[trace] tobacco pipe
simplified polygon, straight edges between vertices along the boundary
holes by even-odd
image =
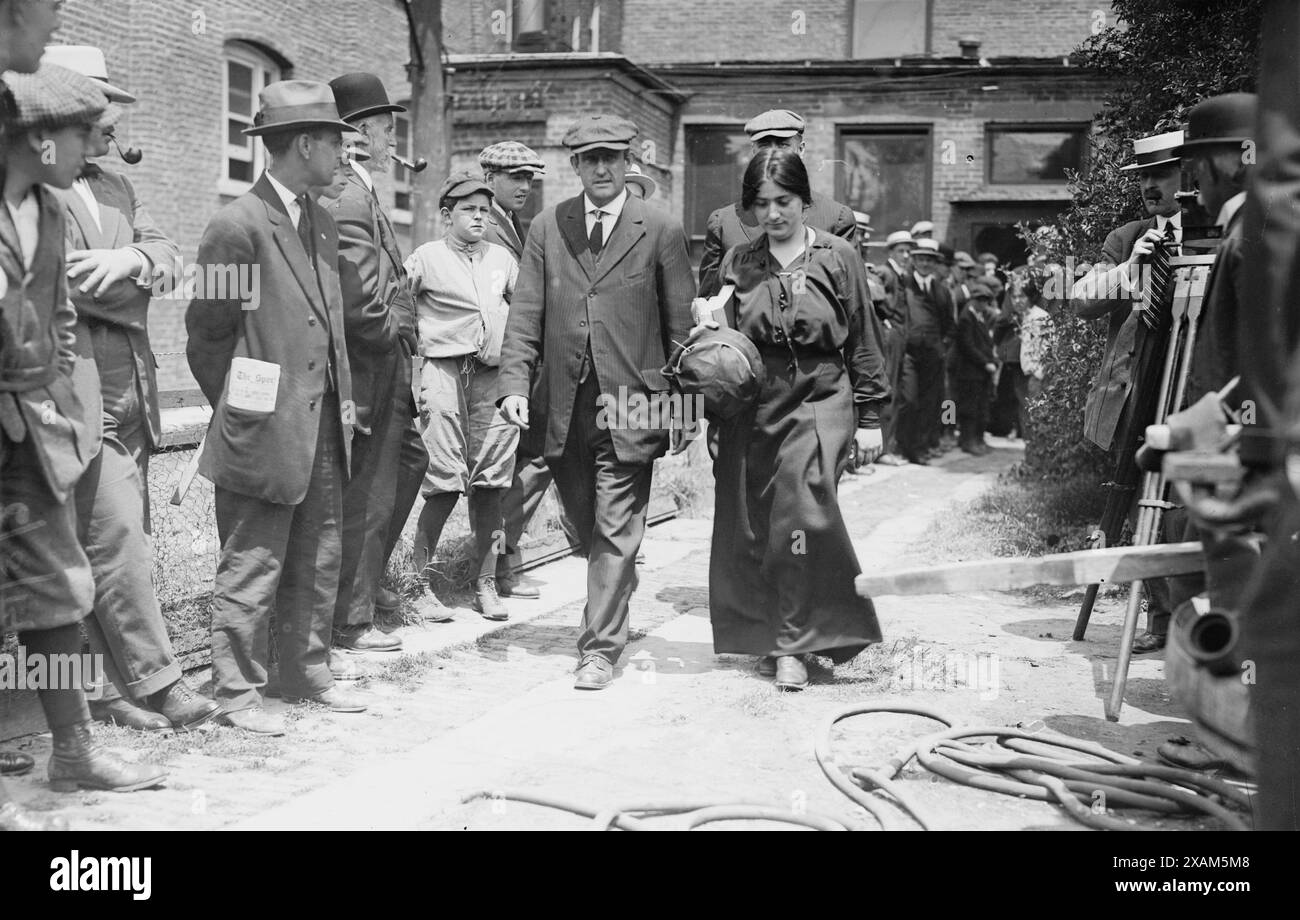
[[[393,159],[402,166],[412,172],[417,173],[421,172],[427,168],[429,162],[423,157],[419,157],[413,162],[393,153]]]
[[[129,147],[124,150],[120,145],[115,137],[110,138],[112,143],[117,149],[120,156],[128,165],[136,165],[142,161],[143,157],[143,153],[139,148],[133,147]]]

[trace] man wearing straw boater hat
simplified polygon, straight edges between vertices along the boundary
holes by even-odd
[[[386,651],[400,649],[402,640],[373,628],[377,605],[389,610],[396,598],[380,598],[380,583],[391,549],[387,539],[393,524],[404,525],[414,500],[398,504],[404,459],[421,480],[428,461],[412,419],[411,360],[416,345],[414,308],[402,254],[391,219],[379,199],[368,170],[388,171],[395,137],[395,114],[407,109],[391,102],[382,81],[372,73],[359,72],[342,75],[330,83],[341,117],[361,135],[369,166],[363,166],[354,158],[346,168],[347,184],[329,208],[339,229],[344,319],[358,423],[353,441],[352,476],[344,491],[343,555],[334,620],[334,647],[355,651]],[[442,619],[446,611],[425,592],[419,605],[429,619]],[[403,452],[403,440],[413,436],[419,450]]]
[[[1120,169],[1135,175],[1148,217],[1126,223],[1109,234],[1104,242],[1102,262],[1074,285],[1070,305],[1073,312],[1084,319],[1108,319],[1107,339],[1102,361],[1084,407],[1084,436],[1105,450],[1110,450],[1125,413],[1132,404],[1129,397],[1132,386],[1132,357],[1139,318],[1133,310],[1134,298],[1140,295],[1139,268],[1149,261],[1157,245],[1164,245],[1174,255],[1182,241],[1182,214],[1175,196],[1180,187],[1181,171],[1175,148],[1185,140],[1182,130],[1135,139],[1133,161]],[[1134,640],[1134,652],[1144,653],[1160,650],[1165,644],[1172,609],[1166,579],[1148,579],[1144,584],[1148,601],[1148,630]],[[1183,510],[1174,508],[1165,518],[1165,528],[1182,529]]]
[[[315,700],[338,712],[364,712],[365,701],[336,687],[329,666],[330,641],[341,559],[343,489],[349,473],[351,435],[355,419],[339,271],[339,237],[332,217],[308,196],[311,186],[329,184],[342,155],[342,134],[350,127],[339,119],[333,91],[324,83],[285,80],[268,86],[260,93],[260,111],[245,133],[263,138],[272,164],[248,192],[218,212],[205,230],[197,258],[198,277],[206,280],[186,312],[189,366],[214,410],[198,470],[215,484],[215,508],[221,544],[212,608],[213,685],[224,723],[258,734],[283,735],[283,719],[264,710],[261,700],[267,679],[269,619],[275,609],[281,691],[287,701]],[[223,282],[233,270],[242,282],[233,291]]]

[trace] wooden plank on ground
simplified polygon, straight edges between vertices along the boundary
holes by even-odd
[[[983,590],[1003,590],[1042,585],[1079,585],[1114,582],[1125,583],[1150,578],[1194,573],[1205,570],[1201,542],[1118,547],[1035,557],[1017,557],[970,561],[858,576],[855,583],[859,596],[944,594]]]

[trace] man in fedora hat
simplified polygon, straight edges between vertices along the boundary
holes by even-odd
[[[338,228],[344,319],[356,415],[350,479],[344,489],[343,550],[334,621],[334,647],[354,651],[390,651],[400,649],[402,641],[373,627],[375,611],[395,606],[391,597],[380,597],[380,583],[391,551],[387,539],[393,526],[404,526],[415,498],[411,495],[403,508],[398,495],[404,478],[422,477],[428,460],[414,424],[411,374],[416,345],[414,307],[403,257],[391,220],[377,194],[368,169],[384,172],[391,167],[396,114],[407,109],[390,101],[382,81],[374,74],[359,72],[342,75],[330,82],[341,118],[354,127],[368,158],[366,167],[354,158],[345,165],[346,185],[328,208]],[[419,604],[421,612],[442,620],[446,611],[425,593]]]
[[[215,484],[215,507],[221,546],[212,607],[213,684],[225,723],[257,734],[282,735],[284,721],[261,707],[267,672],[269,620],[274,608],[281,688],[285,700],[315,700],[340,713],[365,710],[364,701],[335,687],[329,664],[330,641],[341,559],[341,522],[354,416],[339,271],[338,232],[332,218],[307,194],[313,185],[328,185],[342,154],[343,123],[328,84],[286,80],[268,86],[260,93],[260,109],[248,134],[263,138],[272,164],[248,192],[219,211],[206,228],[196,262],[202,279],[229,277],[230,269],[255,281],[253,299],[216,283],[205,285],[190,304],[186,316],[189,366],[214,410],[198,470]]]
[[[1129,222],[1111,232],[1105,240],[1101,262],[1073,285],[1069,308],[1083,319],[1108,319],[1105,351],[1084,408],[1084,436],[1102,449],[1110,451],[1123,419],[1132,406],[1132,360],[1140,318],[1133,310],[1135,299],[1143,295],[1139,282],[1141,266],[1149,265],[1157,246],[1163,246],[1168,254],[1177,255],[1182,241],[1182,213],[1176,198],[1182,177],[1176,149],[1185,139],[1182,131],[1172,131],[1133,140],[1134,160],[1120,169],[1135,176],[1148,217]],[[1165,643],[1172,610],[1166,579],[1150,579],[1143,583],[1148,602],[1148,629],[1134,640],[1135,653],[1157,652]],[[1183,529],[1183,510],[1174,508],[1165,518],[1165,528],[1172,533]]]
[[[902,278],[899,297],[907,313],[906,350],[900,384],[901,403],[898,413],[898,445],[903,457],[912,463],[927,465],[939,440],[944,389],[945,353],[953,334],[955,318],[951,296],[939,273],[943,258],[938,244],[934,239],[922,238],[911,252],[911,271]]]
[[[886,238],[887,258],[881,270],[886,297],[882,318],[883,348],[892,392],[898,394],[898,398],[890,401],[882,411],[881,420],[883,451],[876,463],[887,466],[906,465],[908,461],[901,455],[898,442],[898,424],[903,396],[901,381],[906,358],[908,335],[908,310],[903,281],[911,272],[910,256],[916,244],[909,230],[899,230],[890,233]]]
[[[763,232],[752,213],[744,209],[737,201],[711,213],[706,223],[706,234],[699,272],[699,297],[712,297],[721,287],[718,274],[723,256],[731,247],[753,241]],[[778,109],[764,112],[750,120],[744,129],[751,139],[751,156],[768,147],[794,148],[802,158],[806,149],[804,133],[807,124],[801,116],[790,110]],[[856,221],[850,208],[822,194],[815,194],[812,205],[805,211],[804,220],[808,226],[837,235],[856,244]]]
[[[103,656],[105,683],[90,708],[95,719],[141,730],[192,729],[216,714],[217,704],[196,695],[183,680],[153,585],[147,481],[150,452],[162,443],[153,351],[148,336],[148,310],[155,285],[172,285],[180,250],[153,222],[128,178],[93,161],[108,154],[116,106],[110,106],[90,134],[86,165],[71,189],[57,192],[66,210],[70,295],[78,313],[76,348],[80,358],[76,372],[84,406],[102,430],[102,448],[77,485],[76,498],[81,538],[91,564],[95,587],[95,607],[84,623],[91,652]],[[93,46],[49,46],[44,61],[58,63],[92,79],[111,103],[131,104],[135,97],[109,82],[103,52]]]
[[[584,193],[541,213],[530,229],[507,327],[500,379],[501,407],[507,418],[522,429],[530,427],[531,377],[544,351],[548,398],[544,452],[553,469],[562,498],[588,554],[588,593],[578,645],[580,658],[575,688],[598,690],[608,686],[627,639],[629,603],[637,583],[635,560],[644,532],[653,460],[667,450],[670,435],[664,427],[617,408],[649,400],[652,392],[668,389],[659,371],[693,325],[690,308],[695,293],[683,229],[662,212],[629,195],[624,181],[637,126],[618,115],[583,115],[563,138]]]
[[[532,599],[541,596],[536,584],[515,574],[522,562],[517,545],[554,479],[544,457],[545,422],[543,413],[547,400],[544,369],[539,365],[535,370],[530,403],[534,417],[529,429],[520,433],[512,484],[503,497],[505,540],[497,571],[497,587],[501,596]],[[484,148],[477,159],[485,180],[493,191],[491,207],[487,217],[484,241],[504,246],[518,263],[522,258],[525,237],[519,215],[528,202],[536,178],[545,174],[545,165],[538,153],[518,141],[503,141]],[[579,542],[561,505],[560,522],[572,546]]]

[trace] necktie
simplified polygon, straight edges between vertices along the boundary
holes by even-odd
[[[589,240],[589,246],[590,250],[594,256],[599,256],[603,247],[604,239],[602,220],[604,213],[602,210],[598,209],[594,211],[595,217],[595,222]]]
[[[306,254],[315,269],[315,251],[310,216],[310,210],[307,195],[303,195],[298,200],[300,211],[297,229]]]
[[[1163,321],[1164,303],[1168,298],[1170,278],[1172,273],[1169,262],[1171,245],[1176,247],[1175,236],[1172,224],[1167,221],[1163,241],[1153,251],[1150,263],[1150,279],[1145,300],[1141,313],[1142,322],[1150,329],[1155,330],[1160,328]]]

